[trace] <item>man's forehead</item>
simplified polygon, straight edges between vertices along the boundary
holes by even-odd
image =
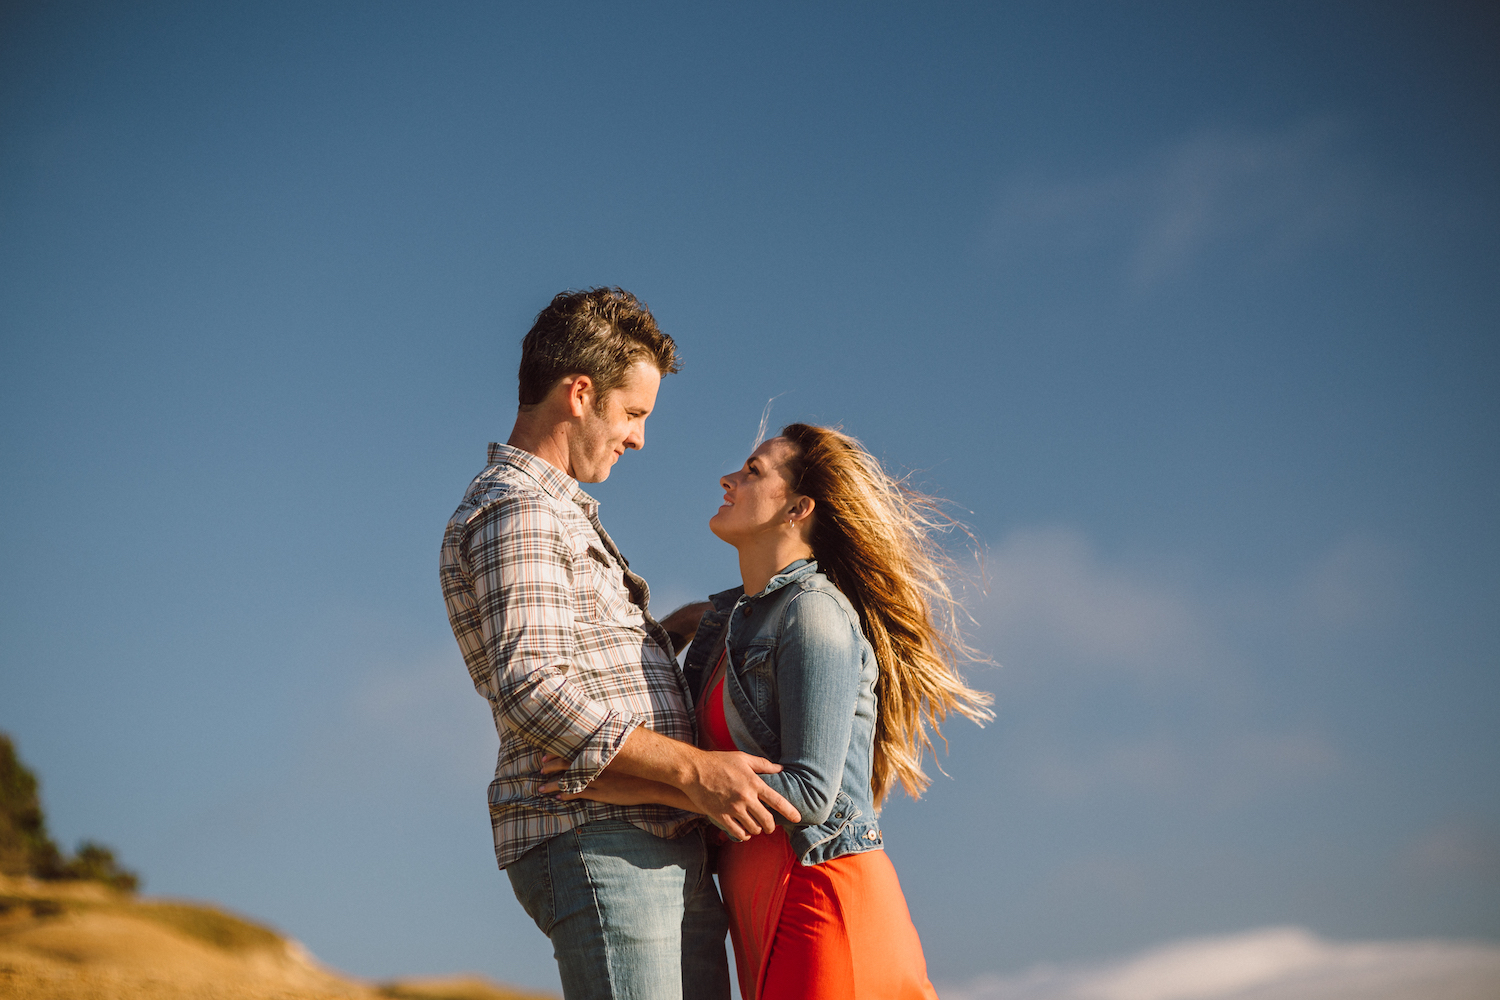
[[[661,374],[655,366],[645,361],[637,361],[628,369],[624,380],[616,391],[621,394],[632,397],[634,401],[653,401],[659,389],[662,378]]]

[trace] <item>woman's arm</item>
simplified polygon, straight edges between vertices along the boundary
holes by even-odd
[[[817,824],[828,820],[842,782],[859,694],[863,644],[844,608],[833,595],[807,590],[793,598],[788,605],[780,639],[774,652],[781,728],[781,773],[762,775],[763,781],[782,794],[801,814],[802,824]]]

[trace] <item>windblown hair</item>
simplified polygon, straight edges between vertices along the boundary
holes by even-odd
[[[523,340],[519,377],[519,404],[524,408],[540,403],[560,380],[570,375],[587,375],[595,385],[595,407],[602,412],[605,395],[622,385],[631,366],[640,360],[653,364],[663,376],[680,370],[674,339],[660,331],[647,305],[621,288],[601,287],[560,293],[540,312]]]
[[[904,482],[889,475],[857,440],[835,429],[793,423],[780,432],[797,451],[786,467],[791,489],[814,500],[812,546],[819,568],[852,603],[879,665],[872,787],[878,805],[897,781],[915,799],[931,783],[921,764],[948,713],[955,712],[980,724],[993,718],[990,694],[969,687],[957,669],[957,662],[982,660],[964,641],[958,620],[964,611],[947,583],[956,566],[934,536],[962,526],[945,512],[935,498],[910,490]]]

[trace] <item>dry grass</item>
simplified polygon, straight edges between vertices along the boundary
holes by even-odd
[[[300,945],[255,922],[203,904],[163,900],[139,900],[96,884],[54,883],[0,876],[0,996],[17,1000],[433,1000],[543,1000],[540,995],[519,993],[478,977],[407,980],[377,986],[352,980],[317,964]]]
[[[379,988],[381,995],[399,1000],[555,1000],[547,995],[517,992],[476,976],[405,980],[386,984]]]
[[[258,950],[274,950],[285,946],[285,940],[273,930],[245,919],[205,905],[166,901],[148,901],[133,904],[128,911],[133,915],[148,919],[225,951],[243,953]]]

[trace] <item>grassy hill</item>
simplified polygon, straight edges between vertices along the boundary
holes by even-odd
[[[543,995],[522,993],[477,977],[407,980],[381,984],[362,983],[320,966],[299,944],[257,923],[204,904],[136,897],[99,882],[46,880],[0,875],[0,996],[20,1000],[348,1000],[543,1000]]]

